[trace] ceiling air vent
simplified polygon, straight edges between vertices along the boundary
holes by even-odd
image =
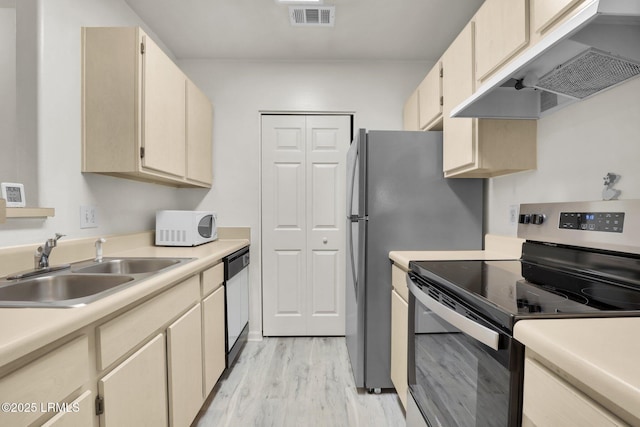
[[[323,6],[319,7],[315,6],[289,6],[289,12],[290,22],[292,26],[334,26],[335,18],[335,6]]]

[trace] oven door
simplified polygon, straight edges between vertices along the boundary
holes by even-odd
[[[491,427],[520,426],[521,413],[524,347],[507,334],[475,315],[452,296],[433,284],[424,282],[411,273],[407,281],[410,289],[409,302],[409,324],[408,379],[410,392],[428,426]],[[431,316],[443,324],[445,332],[422,331],[420,319],[426,311],[431,312]]]

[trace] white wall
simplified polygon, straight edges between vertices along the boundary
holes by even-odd
[[[37,5],[38,57],[37,88],[37,123],[29,123],[37,128],[38,185],[40,206],[56,208],[56,216],[45,220],[33,219],[10,219],[0,226],[0,246],[34,243],[41,243],[56,232],[67,234],[68,238],[141,231],[154,228],[155,209],[189,207],[178,204],[176,196],[179,190],[175,188],[92,174],[82,175],[81,170],[81,83],[80,75],[81,26],[133,26],[140,25],[149,30],[136,14],[121,0],[33,0]],[[99,227],[92,229],[79,229],[79,205],[93,205],[97,207]],[[27,191],[27,204],[37,202],[30,199]]]
[[[250,333],[253,338],[260,336],[262,314],[261,310],[260,253],[261,248],[260,229],[260,111],[328,111],[351,112],[355,114],[355,126],[376,129],[402,129],[402,110],[404,102],[430,68],[431,63],[339,62],[250,62],[190,60],[178,62],[180,66],[214,103],[214,183],[211,191],[193,190],[181,190],[179,198],[187,204],[197,204],[199,208],[217,210],[220,226],[250,226],[252,231]]]
[[[16,182],[18,178],[17,150],[16,137],[16,53],[16,7],[6,7],[0,2],[0,154],[0,181]]]
[[[640,199],[640,77],[585,101],[577,103],[538,121],[538,170],[490,179],[488,184],[488,232],[496,234],[515,235],[517,226],[509,224],[509,206],[532,202],[581,201],[600,200],[605,176],[609,172],[620,174],[621,178],[615,188],[622,191],[620,199]]]

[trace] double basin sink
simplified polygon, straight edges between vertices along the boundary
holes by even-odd
[[[85,261],[71,264],[68,268],[23,274],[21,278],[10,280],[6,279],[0,280],[0,307],[75,307],[82,306],[119,291],[130,287],[152,276],[179,266],[193,260],[193,258],[105,258],[101,261]]]

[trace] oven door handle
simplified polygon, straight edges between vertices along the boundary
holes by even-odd
[[[410,291],[414,296],[418,300],[425,306],[435,314],[461,331],[497,351],[499,348],[499,333],[483,326],[447,307],[429,296],[425,293],[407,276],[407,283]]]

